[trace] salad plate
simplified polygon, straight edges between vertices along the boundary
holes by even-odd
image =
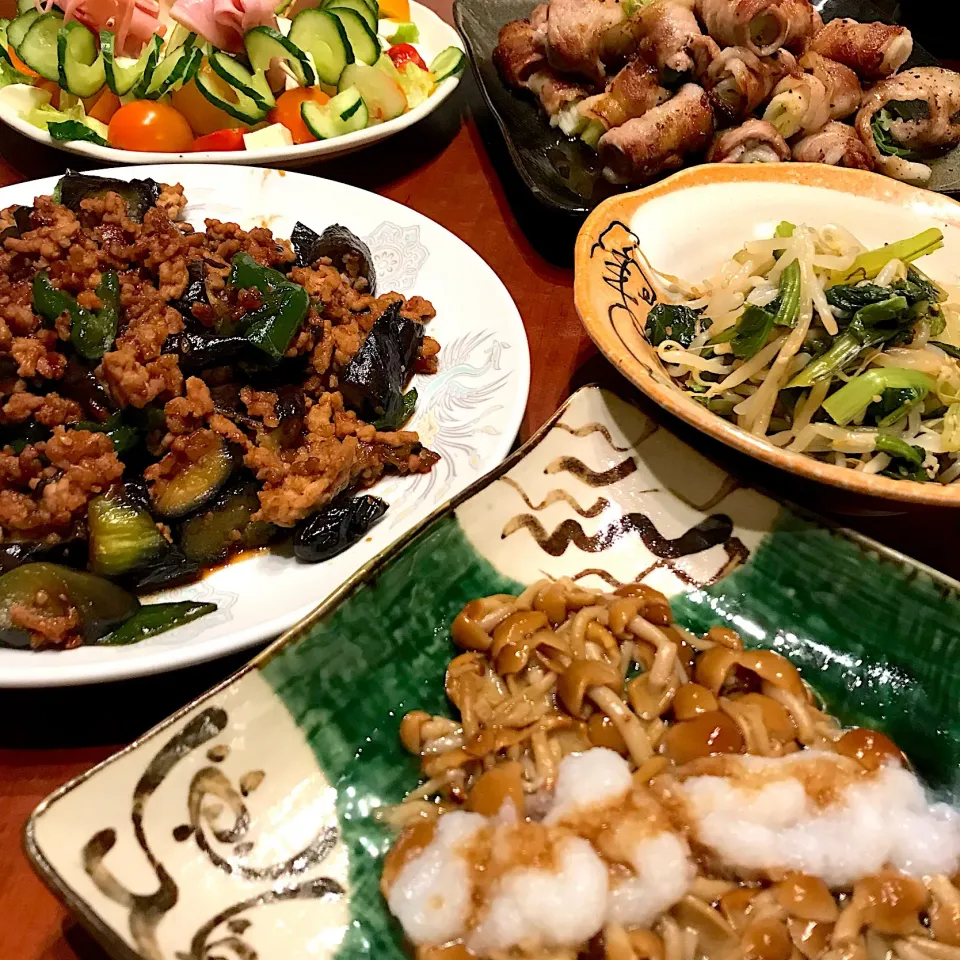
[[[37,90],[18,84],[0,88],[0,121],[33,141],[90,159],[112,164],[148,163],[228,163],[297,167],[350,153],[390,137],[408,128],[433,112],[456,90],[462,75],[463,62],[456,59],[464,47],[456,31],[425,5],[409,0],[409,14],[416,41],[413,46],[425,65],[433,65],[443,52],[452,72],[417,93],[418,104],[411,109],[406,108],[392,119],[378,121],[371,116],[361,129],[323,130],[327,138],[289,144],[264,136],[244,149],[203,149],[203,145],[177,152],[142,149],[119,149],[109,145],[81,140],[55,140],[48,131],[27,118],[36,120]],[[199,103],[200,122],[210,124],[204,112],[210,112],[206,102],[190,83],[191,104],[185,108],[191,121]],[[400,24],[384,19],[378,22],[377,41],[385,49]],[[164,104],[180,102],[183,90],[161,98]],[[49,119],[61,122],[73,117],[69,111]],[[193,132],[199,137],[212,131],[205,125]],[[384,52],[381,67],[391,70]],[[233,121],[223,113],[223,125]],[[265,115],[258,123],[262,126],[269,120]],[[98,127],[99,132],[106,137],[106,127]]]
[[[942,248],[922,258],[922,270],[950,292],[960,283],[960,204],[950,198],[866,172],[822,164],[713,164],[689,168],[643,190],[609,199],[591,213],[578,235],[575,257],[575,303],[588,334],[618,370],[658,404],[713,437],[768,464],[865,497],[944,506],[960,504],[960,486],[950,483],[906,481],[835,464],[777,446],[715,413],[697,401],[669,374],[646,335],[647,318],[655,304],[682,299],[670,290],[669,276],[700,284],[749,241],[770,237],[783,220],[817,229],[831,224],[849,232],[870,250],[932,230],[942,232]]]
[[[523,324],[511,297],[492,270],[467,245],[430,220],[401,205],[350,186],[285,171],[218,165],[129,167],[122,171],[124,178],[154,178],[163,183],[182,184],[188,203],[183,218],[201,226],[205,217],[237,222],[243,227],[267,226],[279,237],[289,236],[295,222],[346,225],[367,243],[376,266],[378,290],[428,298],[437,311],[430,330],[441,346],[437,373],[413,377],[419,396],[410,426],[440,458],[429,473],[384,479],[370,489],[391,506],[383,520],[350,549],[321,564],[303,564],[278,550],[253,552],[208,573],[201,581],[157,594],[157,599],[216,603],[216,611],[191,623],[128,646],[81,646],[74,649],[35,651],[0,648],[0,687],[44,687],[98,682],[159,673],[222,656],[271,639],[296,622],[374,556],[437,507],[501,462],[512,446],[526,403],[529,384],[529,351]],[[32,204],[35,196],[52,192],[55,178],[7,187],[0,191],[0,206]]]
[[[378,811],[397,803],[418,780],[418,762],[399,743],[400,718],[413,707],[445,714],[444,671],[453,654],[449,625],[466,602],[478,596],[515,593],[543,577],[570,576],[583,586],[609,588],[638,579],[669,595],[677,622],[698,633],[721,623],[739,631],[748,646],[774,649],[790,658],[842,723],[877,726],[899,742],[910,744],[917,770],[935,789],[954,792],[960,751],[960,715],[957,710],[960,584],[862,537],[835,528],[751,489],[680,441],[646,412],[597,387],[584,387],[522,449],[363,568],[318,609],[239,673],[183,709],[112,759],[59,790],[39,807],[26,826],[26,850],[37,871],[115,957],[125,960],[199,960],[209,956],[403,959],[402,934],[379,893],[381,858],[390,841]]]

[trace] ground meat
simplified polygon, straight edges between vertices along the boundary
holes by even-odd
[[[156,400],[179,395],[182,389],[183,379],[176,355],[166,355],[144,364],[139,361],[135,350],[129,346],[123,346],[118,350],[105,354],[99,371],[120,405],[142,408]]]
[[[13,393],[0,410],[0,423],[12,424],[21,423],[31,418],[48,427],[77,422],[83,419],[83,410],[76,401],[62,397],[54,392],[41,397],[25,391]]]
[[[190,377],[186,382],[186,395],[172,399],[164,407],[167,429],[171,434],[178,435],[191,433],[202,427],[205,421],[214,411],[214,404],[207,384],[198,377]]]
[[[171,185],[163,184],[157,202],[157,207],[172,220],[177,220],[188,202],[181,184]]]
[[[269,428],[276,428],[280,422],[276,412],[276,406],[278,397],[276,393],[268,391],[258,391],[246,386],[240,390],[240,397],[247,409],[251,417],[260,418],[265,426]]]
[[[39,591],[30,604],[15,603],[11,607],[9,613],[12,625],[27,631],[30,635],[31,648],[38,649],[49,646],[68,649],[78,646],[82,643],[82,637],[79,632],[80,618],[78,610],[71,605],[64,606],[66,598],[51,598],[43,591]]]
[[[17,337],[13,339],[9,353],[18,365],[17,374],[22,377],[39,377],[47,379],[59,379],[63,375],[67,362],[66,357],[52,348],[57,345],[58,336],[55,330],[41,330],[33,338]]]
[[[106,489],[123,474],[123,467],[107,434],[81,430],[68,430],[58,425],[48,441],[27,446],[18,456],[6,447],[0,454],[0,528],[29,539],[58,538],[67,534],[74,523],[83,518],[89,500]]]

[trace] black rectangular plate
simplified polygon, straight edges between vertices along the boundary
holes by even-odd
[[[454,16],[457,27],[466,44],[480,89],[503,134],[510,156],[522,180],[541,202],[561,213],[582,217],[606,197],[632,188],[615,188],[601,178],[597,153],[578,140],[571,140],[549,124],[534,98],[509,89],[501,79],[492,60],[500,28],[507,22],[528,16],[537,0],[454,0]],[[828,0],[817,4],[825,20],[848,17],[862,21],[891,20],[868,0]],[[943,192],[960,191],[960,153],[960,149],[932,163],[933,175],[927,187]],[[923,48],[916,45],[907,66],[937,65],[938,61]]]

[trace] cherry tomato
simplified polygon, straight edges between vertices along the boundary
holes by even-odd
[[[110,120],[108,138],[110,145],[117,148],[135,151],[178,152],[190,152],[194,138],[193,133],[185,118],[174,108],[164,103],[151,101],[132,101],[119,109]]]
[[[318,87],[299,87],[287,91],[277,98],[277,104],[269,113],[268,118],[271,123],[280,123],[289,130],[295,144],[301,144],[311,142],[316,140],[304,123],[301,116],[301,104],[306,101],[313,101],[321,105],[329,101],[330,97]]]
[[[195,140],[192,148],[194,152],[215,151],[241,151],[245,149],[244,139],[243,138],[247,128],[238,128],[234,129],[223,129],[203,136]]]
[[[386,52],[389,57],[397,68],[401,68],[403,64],[411,62],[426,72],[427,67],[422,58],[413,45],[406,43],[391,46]]]

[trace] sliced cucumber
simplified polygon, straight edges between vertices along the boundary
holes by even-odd
[[[245,33],[244,42],[247,55],[254,72],[266,73],[274,59],[279,59],[287,64],[299,84],[303,86],[313,86],[316,81],[314,71],[305,52],[275,29],[265,26],[259,26]]]
[[[218,51],[208,58],[211,69],[224,81],[237,91],[258,103],[266,110],[272,109],[277,104],[262,69],[253,74],[235,58]]]
[[[17,0],[17,8],[18,14],[22,14],[32,10],[36,10],[36,6],[34,0]]]
[[[407,101],[403,89],[397,81],[382,70],[363,64],[355,63],[345,68],[340,81],[339,90],[344,91],[354,87],[359,91],[368,110],[370,123],[385,122],[401,115],[407,110]]]
[[[95,34],[78,21],[72,21],[60,27],[57,38],[58,50],[59,83],[62,89],[75,96],[85,98],[93,96],[105,84],[105,73],[103,57],[98,51]]]
[[[353,9],[334,7],[329,7],[327,11],[339,19],[343,27],[353,51],[355,62],[371,65],[379,59],[381,52],[381,46],[375,31],[371,30],[365,19]]]
[[[446,78],[461,73],[466,64],[466,56],[461,49],[451,46],[442,51],[431,63],[429,69],[434,75],[436,82],[439,83]]]
[[[293,21],[287,38],[302,51],[310,56],[320,82],[335,87],[345,67],[355,61],[352,48],[340,20],[331,13],[312,8],[299,12]]]
[[[182,46],[190,47],[195,46],[198,39],[197,34],[193,32],[183,25],[179,23],[174,23],[173,29],[166,41],[164,47],[164,53],[165,57],[170,55],[175,50]]]
[[[322,106],[313,101],[305,101],[301,106],[301,116],[311,133],[319,139],[330,139],[367,128],[369,121],[368,110],[358,90],[350,88],[337,95]]]
[[[20,59],[45,79],[59,82],[58,35],[63,19],[61,14],[53,12],[39,15],[30,27],[17,49]]]
[[[347,9],[351,9],[358,13],[367,23],[373,33],[376,34],[378,27],[378,11],[370,4],[365,0],[325,0],[322,5],[322,9],[327,9],[331,10],[334,8]]]
[[[41,16],[41,11],[32,7],[24,11],[9,24],[7,32],[8,43],[17,51],[26,34],[35,21]]]
[[[208,101],[234,118],[246,124],[254,124],[264,119],[269,109],[261,101],[255,100],[233,87],[214,72],[208,62],[204,62],[200,67],[194,79],[197,88]]]
[[[136,87],[142,86],[148,88],[160,59],[162,39],[159,35],[153,35],[138,59],[118,57],[115,53],[115,34],[105,30],[100,33],[101,47],[107,85],[115,95],[124,96],[129,93]]]
[[[202,57],[202,53],[190,42],[181,43],[173,49],[165,48],[163,57],[158,64],[143,95],[148,99],[158,99],[171,91],[175,86],[180,85],[185,81],[188,69],[192,66],[195,60]]]

